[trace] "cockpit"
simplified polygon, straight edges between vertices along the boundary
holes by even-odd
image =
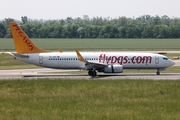
[[[168,58],[167,57],[163,57],[163,60],[168,60]]]

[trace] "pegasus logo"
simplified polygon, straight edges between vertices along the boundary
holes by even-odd
[[[30,51],[36,50],[35,49],[34,47],[27,37],[18,26],[16,23],[15,25],[12,26],[16,28],[15,29],[19,35],[23,38],[23,42],[26,44]]]

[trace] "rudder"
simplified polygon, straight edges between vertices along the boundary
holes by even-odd
[[[10,22],[10,27],[12,34],[16,50],[16,51],[18,54],[33,53],[37,53],[48,52],[50,51],[46,50],[36,47],[35,45],[25,33],[15,22]]]

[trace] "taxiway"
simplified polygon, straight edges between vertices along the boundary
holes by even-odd
[[[64,79],[62,78],[69,79],[105,79],[139,79],[156,80],[180,80],[180,74],[176,73],[161,73],[161,75],[157,75],[154,73],[128,73],[110,74],[98,74],[98,75],[94,77],[87,75],[87,73],[80,74],[76,74],[68,73],[70,71],[74,71],[74,70],[57,70],[51,69],[44,68],[40,69],[30,69],[12,70],[0,70],[0,79],[32,79],[49,78],[55,78]]]

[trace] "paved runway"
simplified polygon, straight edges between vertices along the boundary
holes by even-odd
[[[105,79],[103,80],[110,79],[137,79],[162,80],[180,80],[180,74],[174,73],[161,73],[161,75],[157,75],[154,73],[131,73],[109,74],[98,74],[97,76],[93,77],[90,76],[83,72],[83,74],[71,74],[67,72],[70,71],[74,71],[74,70],[58,70],[52,69],[45,68],[41,69],[30,69],[12,70],[0,70],[0,79],[14,79],[18,78],[23,79],[31,79],[48,78],[61,78],[72,79],[70,78],[77,79],[85,79],[89,80],[94,79]],[[53,72],[58,72],[58,74],[54,74]]]
[[[67,72],[72,71],[79,71],[77,70],[72,70],[54,69],[46,68],[43,68],[39,69],[27,69],[9,70],[0,70],[0,79],[14,79],[18,78],[25,79],[29,79],[46,78],[62,78],[85,79],[144,79],[161,80],[180,80],[180,73],[161,73],[161,75],[156,75],[156,73],[137,73],[139,74],[133,73],[128,73],[110,74],[103,74],[101,73],[94,77],[90,76],[86,73],[83,72],[82,74],[72,74]],[[175,66],[180,66],[180,60],[175,60]],[[57,73],[55,75],[55,72],[59,72]]]
[[[174,60],[175,64],[174,66],[180,66],[180,60]]]

